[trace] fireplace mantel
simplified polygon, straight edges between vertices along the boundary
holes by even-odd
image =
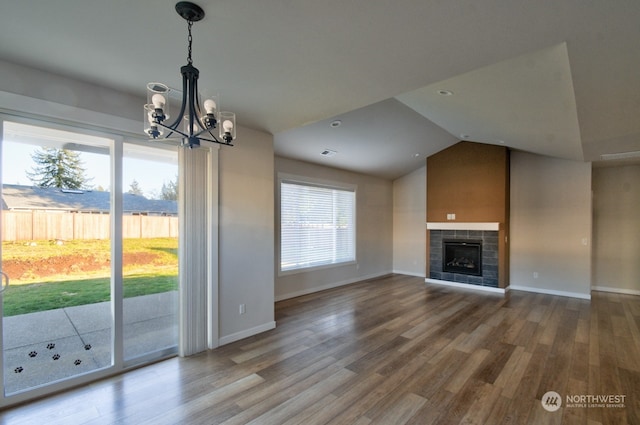
[[[492,231],[499,231],[500,223],[496,222],[426,222],[427,229],[432,230],[469,230]]]

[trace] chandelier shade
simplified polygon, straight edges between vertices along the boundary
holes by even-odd
[[[144,132],[152,139],[179,139],[182,146],[192,147],[201,145],[201,140],[231,146],[236,137],[236,118],[234,113],[220,110],[220,100],[218,94],[209,94],[202,96],[198,88],[199,70],[193,66],[192,55],[192,36],[191,31],[193,23],[203,19],[205,15],[204,11],[196,4],[189,2],[178,2],[175,7],[178,14],[188,21],[188,51],[187,64],[181,67],[182,83],[182,98],[179,111],[173,121],[170,120],[170,94],[171,90],[167,85],[157,82],[151,82],[147,84],[147,101],[144,107]]]

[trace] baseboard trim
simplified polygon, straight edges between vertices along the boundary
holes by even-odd
[[[577,293],[575,292],[561,291],[550,289],[530,287],[524,286],[514,285],[510,285],[510,289],[513,290],[553,295],[569,297],[590,300],[592,296],[589,294]]]
[[[297,297],[330,289],[358,282],[360,282],[385,276],[393,273],[391,272],[384,272],[380,273],[366,276],[362,276],[347,280],[328,284],[316,287],[306,289],[289,293],[274,296],[276,302]]]
[[[251,336],[276,328],[276,322],[272,321],[252,328],[229,335],[223,337],[219,339],[219,346],[221,346],[244,339]]]
[[[398,274],[410,276],[425,278],[425,274],[424,272],[422,273],[412,272],[397,270],[393,270],[392,274]]]
[[[622,294],[629,295],[635,295],[640,296],[640,290],[627,289],[601,286],[593,286],[591,287],[592,291],[607,292]]]
[[[505,294],[510,288],[499,288],[477,285],[460,283],[456,282],[446,281],[428,278],[426,278],[424,283],[429,283],[446,286],[461,288],[479,291],[495,293],[501,294]]]

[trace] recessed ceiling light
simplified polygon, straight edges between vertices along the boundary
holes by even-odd
[[[328,149],[326,149],[320,154],[327,157],[329,157],[333,156],[337,154],[337,151],[332,150]]]
[[[342,123],[342,121],[340,120],[335,120],[330,123],[330,124],[331,127],[336,128],[334,127],[339,127]]]
[[[498,140],[496,141],[500,144],[505,144],[505,141],[503,140]]]
[[[471,136],[467,134],[462,133],[461,135],[460,133],[460,137],[464,140],[466,140],[470,139]]]
[[[416,158],[420,157],[420,154],[419,153],[415,153],[413,156]]]
[[[454,94],[452,91],[444,89],[442,89],[437,91],[438,94],[444,96],[450,96]]]

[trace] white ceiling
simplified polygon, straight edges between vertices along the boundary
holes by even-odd
[[[462,139],[504,145],[516,149],[573,160],[599,161],[601,154],[640,151],[640,2],[634,0],[533,2],[528,0],[258,0],[198,0],[208,16],[193,25],[193,62],[200,70],[200,87],[219,88],[225,109],[236,111],[239,124],[274,134],[276,154],[394,179],[423,165],[426,157]],[[173,87],[180,87],[179,67],[186,62],[186,22],[175,13],[173,0],[49,0],[2,0],[0,18],[0,59],[100,84],[143,97],[147,81],[162,81]],[[338,152],[330,158],[319,154],[327,148]],[[328,124],[337,118],[343,122],[338,128]],[[439,90],[453,91],[453,96],[441,96]]]

